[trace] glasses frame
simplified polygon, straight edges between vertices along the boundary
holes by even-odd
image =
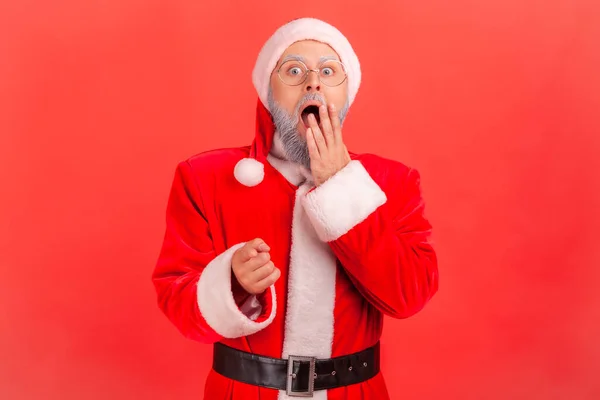
[[[277,70],[277,74],[282,83],[288,86],[298,86],[303,84],[307,79],[310,72],[316,72],[319,79],[319,82],[326,86],[331,87],[336,87],[340,85],[346,81],[348,77],[346,70],[346,66],[340,61],[336,60],[328,60],[320,64],[318,69],[311,69],[303,62],[299,60],[288,60],[281,64]],[[343,80],[339,84],[335,85],[329,85],[323,82],[320,76],[320,72],[322,68],[325,63],[330,62],[328,61],[333,61],[341,65],[343,69],[345,76]],[[297,84],[293,85],[286,83],[283,79],[280,74],[281,68],[287,63],[292,61],[297,62],[305,67],[306,71],[301,81]]]

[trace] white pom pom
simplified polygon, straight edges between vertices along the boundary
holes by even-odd
[[[264,178],[264,165],[260,162],[253,158],[244,158],[239,161],[236,165],[234,169],[234,175],[237,181],[241,183],[246,186],[251,187],[255,186],[262,182]]]

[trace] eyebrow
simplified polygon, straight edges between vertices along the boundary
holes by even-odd
[[[298,55],[293,55],[293,54],[285,57],[281,62],[281,64],[291,60],[300,61],[304,63],[307,61],[302,56]]]
[[[322,56],[319,60],[319,64],[323,63],[327,61],[332,60],[339,61],[336,56],[328,55],[330,56]]]
[[[303,56],[299,55],[292,54],[285,57],[281,62],[281,64],[291,60],[300,61],[306,64],[306,60]],[[337,57],[332,55],[327,55],[329,56],[324,56],[320,57],[319,61],[319,65],[325,62],[330,60],[334,60],[338,61]]]

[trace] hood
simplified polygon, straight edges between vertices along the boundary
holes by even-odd
[[[256,116],[255,137],[251,147],[249,157],[256,159],[257,161],[264,162],[272,147],[275,130],[275,126],[272,117],[270,113],[259,99],[257,102]]]
[[[275,131],[275,127],[270,113],[259,98],[257,102],[255,131],[255,135],[248,157],[240,160],[236,165],[234,169],[234,175],[237,181],[246,186],[251,187],[258,185],[264,178],[264,164],[273,144],[273,140]]]

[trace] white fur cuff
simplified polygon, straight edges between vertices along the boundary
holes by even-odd
[[[260,313],[256,307],[260,307],[254,295],[243,305],[239,309],[233,297],[231,285],[231,276],[232,272],[231,263],[232,257],[235,251],[246,243],[240,243],[230,248],[211,261],[201,273],[197,288],[197,300],[200,312],[210,327],[225,338],[235,338],[250,335],[259,331],[268,326],[274,320],[276,309],[276,299],[274,287],[269,288],[271,295],[271,313],[267,319],[258,323],[254,321]]]
[[[387,201],[386,195],[368,173],[360,161],[354,159],[345,167],[321,185],[306,195],[303,201],[304,208],[320,239],[326,242],[336,240],[365,219],[380,206]]]

